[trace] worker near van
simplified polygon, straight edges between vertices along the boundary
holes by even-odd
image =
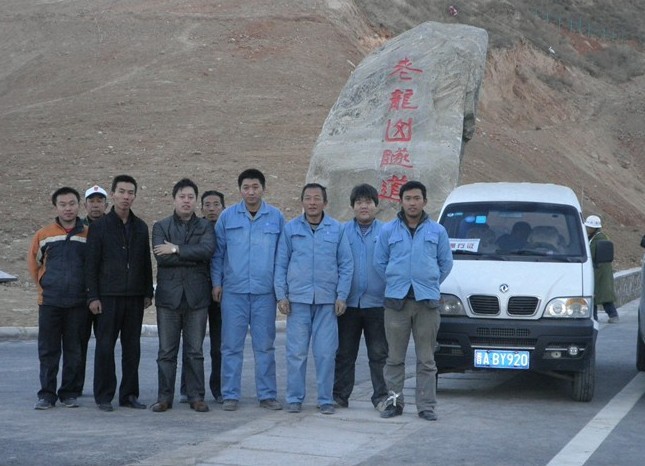
[[[384,323],[388,349],[384,375],[389,395],[380,416],[384,418],[391,418],[402,414],[404,405],[403,392],[405,377],[405,359],[411,332],[414,339],[417,359],[416,372],[416,406],[419,418],[430,421],[436,420],[436,379],[437,369],[434,356],[437,335],[440,323],[440,285],[452,269],[453,261],[448,235],[443,226],[431,220],[424,209],[427,204],[427,191],[425,186],[417,181],[408,181],[399,190],[401,209],[396,218],[383,226],[375,246],[374,261],[376,269],[386,282]]]
[[[615,299],[613,270],[610,262],[597,264],[596,261],[596,250],[597,242],[603,240],[608,241],[608,236],[600,229],[602,228],[601,219],[595,215],[590,215],[586,219],[584,224],[586,228],[587,235],[590,242],[590,248],[592,260],[594,264],[594,281],[595,285],[594,298],[594,307],[593,311],[594,319],[598,321],[597,308],[598,304],[602,304],[603,308],[609,317],[608,323],[619,323],[619,316],[617,310],[614,304]]]

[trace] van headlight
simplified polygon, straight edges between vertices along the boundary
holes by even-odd
[[[591,298],[574,297],[576,298],[558,298],[551,300],[547,305],[543,317],[550,318],[588,318],[590,315]]]
[[[448,294],[441,294],[440,309],[441,315],[450,316],[465,316],[466,314],[462,301],[456,296]]]

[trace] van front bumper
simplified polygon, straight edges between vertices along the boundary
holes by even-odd
[[[553,371],[574,372],[583,371],[584,363],[592,356],[598,331],[592,319],[550,319],[528,320],[490,319],[476,319],[465,317],[450,317],[442,316],[437,341],[438,345],[435,352],[435,359],[439,372],[447,372],[479,369],[474,366],[474,349],[528,351],[530,356],[529,369],[537,371]]]

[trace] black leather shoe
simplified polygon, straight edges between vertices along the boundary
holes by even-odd
[[[111,402],[107,402],[103,403],[98,403],[98,406],[99,410],[106,412],[112,412],[114,409]]]
[[[430,409],[419,412],[418,415],[421,418],[428,421],[436,421],[438,418],[433,408],[430,408]]]
[[[147,406],[144,404],[139,402],[137,398],[133,395],[131,395],[127,397],[126,401],[120,402],[120,406],[125,407],[127,407],[135,409],[146,409]]]
[[[380,417],[383,418],[391,418],[397,416],[402,415],[403,411],[403,407],[400,404],[395,406],[391,404],[390,404],[380,413]]]
[[[157,413],[166,412],[167,410],[172,408],[172,405],[167,402],[163,401],[161,401],[152,405],[151,409],[152,411]]]

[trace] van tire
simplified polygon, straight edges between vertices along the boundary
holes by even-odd
[[[644,337],[639,330],[637,333],[637,353],[636,366],[639,371],[645,371],[645,344],[643,341]]]
[[[573,376],[571,396],[574,401],[588,402],[592,400],[594,394],[595,384],[595,348],[592,349],[592,353],[585,363],[583,370],[580,372],[575,372]]]

